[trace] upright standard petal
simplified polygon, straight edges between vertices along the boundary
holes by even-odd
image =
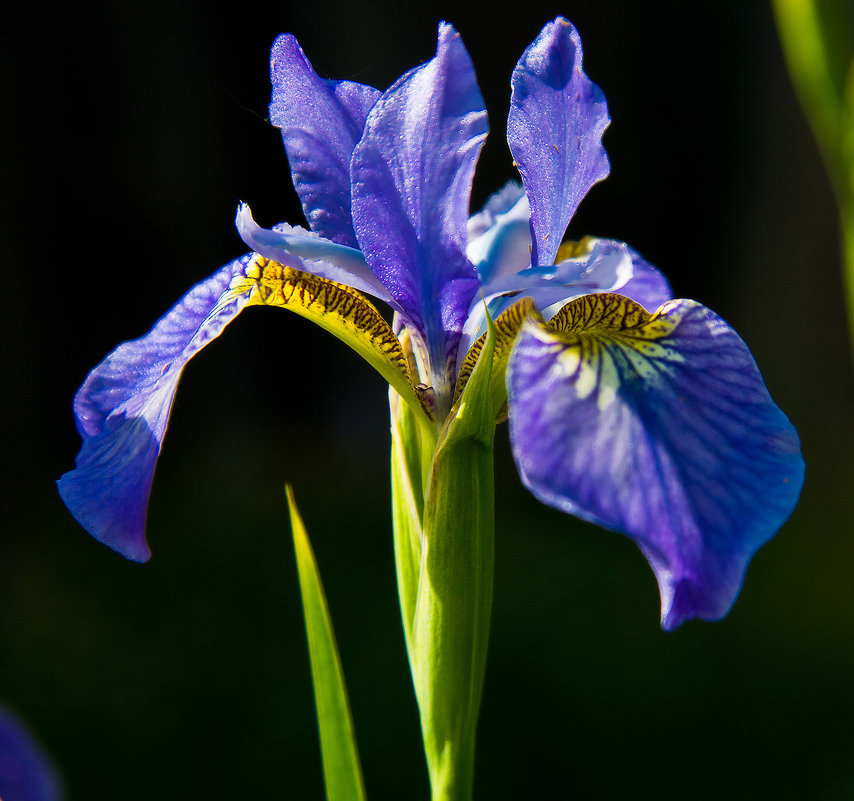
[[[593,185],[608,175],[610,165],[600,139],[610,121],[603,92],[582,71],[582,51],[580,38],[574,26],[561,16],[544,27],[537,39],[526,49],[513,72],[511,106],[508,121],[508,143],[522,177],[531,208],[532,265],[549,265],[553,262],[569,221],[582,199]]]
[[[405,312],[429,352],[433,382],[438,391],[452,386],[456,347],[469,305],[479,285],[475,269],[465,256],[471,184],[476,161],[487,132],[486,113],[469,56],[455,29],[444,23],[440,27],[435,58],[405,74],[386,91],[369,114],[362,140],[356,147],[351,165],[353,221],[358,242],[371,268]]]
[[[90,373],[74,399],[76,425],[84,441],[74,469],[57,480],[60,496],[77,521],[97,539],[133,561],[146,561],[150,556],[144,532],[148,500],[155,467],[180,375],[188,360],[218,335],[246,304],[246,293],[228,291],[233,279],[241,282],[254,254],[248,254],[228,264],[190,290],[144,337],[121,345]]]
[[[7,801],[59,801],[63,796],[60,782],[55,769],[47,755],[22,723],[6,710],[0,709],[0,796]]]
[[[293,182],[312,230],[339,244],[356,247],[350,212],[350,161],[354,147],[361,138],[368,112],[381,95],[380,90],[356,82],[324,80],[317,75],[294,37],[284,33],[274,41],[271,57],[272,100],[269,109],[271,122],[280,129],[292,172]]]
[[[636,540],[658,579],[662,602],[662,626],[671,630],[689,618],[719,619],[726,614],[738,594],[748,561],[792,513],[802,487],[804,467],[796,431],[769,395],[750,352],[735,332],[717,315],[691,300],[673,300],[652,316],[634,302],[617,295],[600,294],[582,297],[567,305],[548,327],[529,320],[517,340],[507,372],[513,452],[523,481],[540,500],[562,510],[628,534]]]

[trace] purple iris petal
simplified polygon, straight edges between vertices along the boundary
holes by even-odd
[[[436,57],[402,76],[386,91],[369,114],[362,140],[356,147],[351,165],[353,220],[358,242],[371,268],[405,312],[429,350],[434,383],[441,385],[453,379],[447,375],[471,300],[479,285],[475,269],[465,256],[471,184],[476,161],[487,132],[486,114],[468,53],[454,28],[444,23],[439,28]]]
[[[631,276],[622,287],[613,290],[640,303],[648,312],[654,312],[665,302],[673,298],[672,290],[665,276],[631,247],[626,246],[632,261],[632,271]]]
[[[487,307],[493,319],[523,297],[530,297],[546,320],[550,319],[569,301],[583,295],[606,292],[619,294],[638,302],[648,311],[654,311],[673,296],[664,275],[647,262],[635,251],[623,243],[614,240],[591,239],[589,251],[581,256],[564,260],[553,266],[530,268],[514,274],[498,269],[495,278],[484,286],[482,292],[483,298],[475,298],[460,341],[458,358],[462,358],[470,346],[486,330],[485,311]],[[488,231],[481,239],[490,237]],[[497,216],[499,226],[502,217]]]
[[[539,284],[530,293],[546,319],[552,318],[570,298],[586,294],[605,292],[617,293],[640,303],[647,311],[654,312],[666,301],[672,299],[672,294],[668,281],[661,272],[647,262],[633,249],[617,240],[597,239],[590,240],[590,251],[581,257],[564,260],[550,268],[536,268],[522,275],[534,281],[535,277],[555,285],[551,289]],[[561,293],[557,288],[558,284],[567,288]]]
[[[577,31],[567,20],[560,17],[546,25],[538,37],[525,51],[513,72],[511,106],[508,122],[508,143],[521,174],[531,207],[532,265],[550,265],[553,261],[569,221],[582,199],[594,184],[608,175],[610,165],[600,139],[610,121],[603,92],[582,72],[582,47]]]
[[[223,304],[218,303],[233,278],[241,275],[253,256],[248,254],[228,264],[191,289],[144,337],[121,345],[90,373],[74,399],[76,425],[84,441],[74,469],[57,480],[60,495],[76,520],[97,539],[133,561],[146,561],[150,556],[144,530],[148,500],[155,467],[180,375],[188,360],[217,336],[245,305],[245,295]]]
[[[350,161],[354,147],[360,139],[368,113],[381,94],[376,88],[354,82],[324,80],[317,75],[294,37],[285,33],[274,41],[271,60],[272,100],[269,110],[271,122],[280,129],[292,172],[293,182],[312,230],[341,245],[356,246],[350,211]]]
[[[596,297],[605,304],[599,314],[589,305],[579,313],[585,321],[563,336],[533,323],[526,324],[515,345],[507,373],[512,447],[522,480],[540,500],[562,510],[630,535],[636,540],[658,578],[662,601],[662,626],[671,630],[692,617],[716,620],[726,614],[738,594],[747,564],[755,551],[775,533],[795,507],[805,474],[796,431],[768,394],[751,354],[736,333],[719,317],[694,301],[672,300],[642,332],[637,326],[637,307],[626,309],[627,301],[613,295]],[[591,320],[605,320],[619,316],[604,337],[589,325]]]
[[[53,766],[41,747],[23,725],[8,711],[0,709],[0,797],[5,801],[59,801],[63,795],[58,777]]]

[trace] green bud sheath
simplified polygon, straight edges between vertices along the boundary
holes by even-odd
[[[490,332],[470,377],[442,429],[434,449],[403,404],[392,398],[392,476],[396,559],[403,622],[419,710],[433,801],[470,801],[472,793],[475,735],[484,679],[493,586],[494,540],[493,446],[496,414],[490,388],[493,376],[494,330],[490,323]]]

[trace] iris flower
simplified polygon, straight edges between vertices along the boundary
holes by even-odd
[[[74,516],[94,537],[134,561],[150,558],[144,530],[152,477],[184,365],[249,305],[280,306],[316,321],[353,347],[388,380],[395,397],[424,429],[440,432],[464,400],[466,385],[490,332],[496,353],[490,387],[494,419],[508,419],[513,454],[523,483],[544,503],[629,536],[636,541],[659,581],[663,626],[670,630],[689,618],[717,619],[726,614],[738,594],[749,559],[786,521],[798,499],[805,473],[797,433],[772,400],[746,344],[718,315],[693,300],[673,299],[666,278],[625,243],[596,237],[563,242],[568,224],[585,194],[610,171],[601,136],[610,122],[604,94],[583,72],[581,40],[571,23],[558,17],[526,48],[513,73],[507,140],[522,183],[509,183],[470,218],[470,194],[476,162],[487,133],[486,112],[468,53],[453,27],[440,24],[435,58],[403,74],[384,92],[356,82],[320,79],[292,35],[280,36],[273,45],[271,122],[281,129],[293,179],[311,230],[280,224],[269,230],[258,227],[245,204],[237,212],[237,230],[251,250],[192,288],[144,337],[121,345],[90,373],[73,402],[82,444],[75,469],[59,478],[59,493]],[[385,303],[394,314],[390,325],[365,295]]]

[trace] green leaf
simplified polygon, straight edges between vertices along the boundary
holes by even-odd
[[[290,515],[307,636],[319,731],[327,801],[363,801],[366,797],[344,677],[325,596],[317,566],[302,519],[299,514],[290,485],[285,486]]]
[[[850,136],[852,121],[850,114],[854,109],[846,108],[846,84],[850,81],[854,62],[854,13],[850,4],[817,0],[773,0],[781,40],[793,83],[826,162],[829,173],[840,201],[853,190],[846,182],[846,174],[854,165],[846,164],[845,141]]]
[[[823,157],[839,206],[842,245],[850,334],[854,346],[854,3],[836,0],[773,0],[780,37],[792,80]]]

